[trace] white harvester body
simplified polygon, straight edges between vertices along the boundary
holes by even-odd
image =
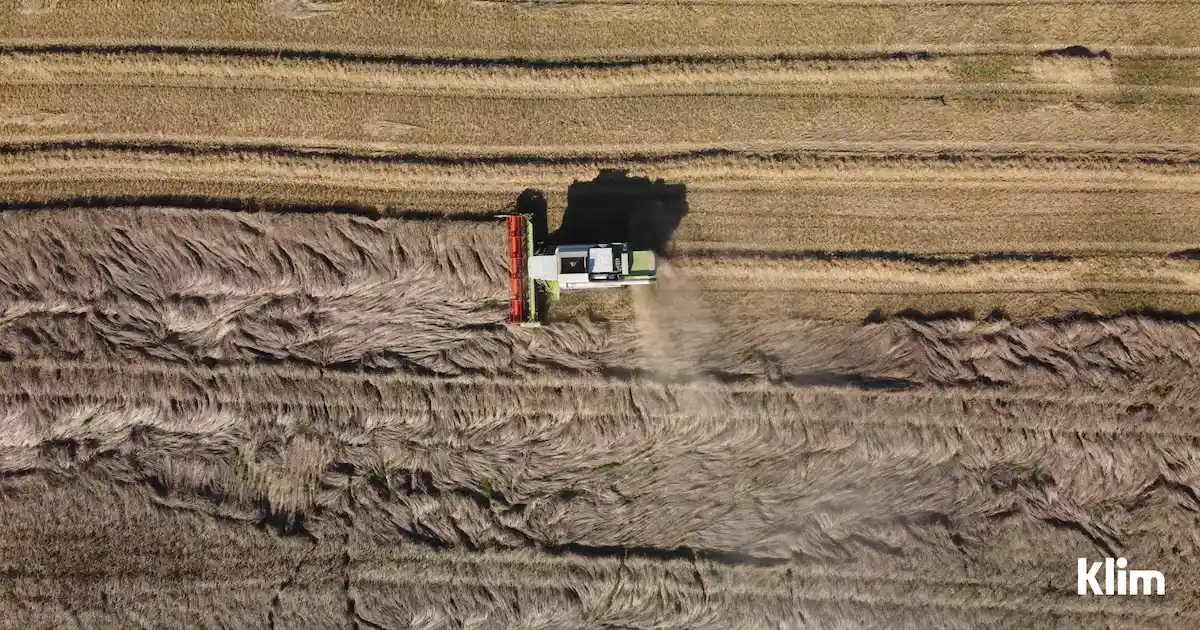
[[[567,245],[556,247],[553,253],[531,256],[528,265],[530,279],[556,284],[559,290],[601,289],[622,286],[650,284],[655,281],[656,261],[653,251],[631,251],[627,244]]]
[[[538,230],[527,214],[505,214],[500,216],[506,219],[511,293],[510,306],[510,321],[525,326],[537,326],[547,319],[546,305],[563,291],[616,288],[624,286],[653,284],[656,278],[656,256],[652,250],[633,250],[628,243],[587,244],[550,246],[546,244],[544,225]]]

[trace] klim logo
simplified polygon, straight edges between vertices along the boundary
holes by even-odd
[[[1102,595],[1106,596],[1143,595],[1152,595],[1163,596],[1165,592],[1165,578],[1161,572],[1149,570],[1126,570],[1127,560],[1123,558],[1107,558],[1102,562],[1089,563],[1086,558],[1078,558],[1077,581],[1077,595]],[[1098,579],[1101,568],[1104,568],[1104,589]]]

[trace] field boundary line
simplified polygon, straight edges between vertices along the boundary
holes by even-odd
[[[258,46],[241,43],[218,45],[183,40],[79,39],[69,42],[51,39],[16,38],[0,42],[0,55],[25,54],[128,54],[193,55],[296,59],[437,65],[500,66],[542,68],[598,68],[643,65],[647,63],[690,63],[746,60],[837,61],[890,60],[913,58],[1009,55],[1034,55],[1061,48],[1073,42],[1050,41],[1026,43],[953,44],[930,44],[917,41],[884,45],[742,47],[721,46],[719,50],[664,46],[656,48],[582,51],[565,54],[530,55],[501,53],[484,49],[462,49],[451,54],[440,50],[393,48],[385,52],[371,47],[308,47],[301,45]],[[1179,46],[1115,44],[1104,48],[1114,56],[1123,59],[1200,59],[1200,46]],[[1190,2],[1180,2],[1178,6],[1190,6]]]
[[[134,182],[165,184],[195,183],[217,186],[304,185],[332,190],[386,192],[439,191],[472,185],[472,180],[466,177],[454,179],[403,179],[388,181],[378,175],[364,174],[360,177],[325,177],[315,181],[312,173],[285,175],[272,172],[262,172],[251,175],[235,175],[206,168],[158,168],[150,170],[139,164],[76,164],[69,166],[49,166],[39,175],[0,175],[0,184],[26,185],[53,182],[86,182],[98,185]],[[1148,180],[1142,183],[1136,182],[1092,186],[1086,190],[1119,191],[1155,191],[1168,187],[1175,192],[1200,193],[1200,181],[1186,182]],[[956,182],[961,188],[1041,190],[1065,191],[1083,189],[1045,181],[1009,178],[972,187],[972,182]],[[525,186],[515,187],[500,181],[476,183],[476,192],[510,191],[514,196],[527,186],[546,188],[554,185],[547,180],[525,179]],[[940,179],[903,179],[861,178],[855,181],[861,185],[865,183],[924,181],[944,185]],[[587,173],[565,174],[563,178],[585,179]],[[822,177],[794,178],[788,181],[821,181]],[[681,178],[676,171],[668,174],[673,179]]]
[[[1067,144],[902,142],[879,145],[867,142],[731,143],[722,146],[686,144],[631,146],[525,147],[418,145],[393,146],[390,150],[335,143],[296,147],[277,141],[209,137],[165,138],[146,136],[0,143],[0,168],[12,175],[40,167],[53,168],[52,162],[83,164],[126,163],[149,167],[154,164],[199,165],[208,162],[219,171],[224,160],[280,166],[291,164],[292,170],[319,169],[326,172],[406,172],[414,175],[432,169],[476,179],[502,181],[509,175],[537,179],[536,169],[569,169],[587,173],[590,169],[653,166],[663,178],[684,180],[775,179],[785,175],[835,175],[838,180],[866,171],[872,180],[886,181],[889,174],[901,181],[916,179],[961,179],[972,171],[993,181],[1038,178],[1131,181],[1148,178],[1182,178],[1188,180],[1200,173],[1200,145],[1108,145],[1100,143]]]
[[[25,153],[66,154],[77,152],[182,156],[202,156],[326,158],[343,162],[390,163],[399,160],[412,163],[451,166],[498,165],[503,166],[555,166],[565,164],[592,165],[611,161],[659,163],[723,160],[770,166],[783,162],[817,163],[822,160],[844,164],[861,163],[911,164],[915,168],[928,168],[927,164],[942,164],[959,167],[1032,163],[1036,165],[1093,167],[1103,161],[1144,168],[1192,167],[1200,171],[1200,144],[1165,144],[1089,142],[1059,143],[1028,142],[858,141],[739,142],[723,144],[679,143],[639,145],[594,145],[549,147],[550,154],[534,146],[402,144],[408,151],[383,151],[356,143],[324,142],[294,147],[287,138],[259,140],[234,137],[187,136],[175,138],[151,134],[92,135],[80,134],[67,138],[47,140],[44,136],[12,137],[0,141],[0,159]]]

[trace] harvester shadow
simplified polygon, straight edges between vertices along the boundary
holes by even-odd
[[[688,211],[685,185],[681,183],[667,183],[660,179],[654,180],[644,177],[632,177],[624,170],[604,169],[591,181],[575,181],[568,187],[567,202],[561,226],[548,236],[548,244],[553,245],[627,242],[635,249],[650,249],[665,256],[673,234]]]
[[[1090,48],[1080,45],[1073,45],[1062,48],[1043,50],[1036,55],[1039,57],[1061,57],[1091,59],[1100,58],[1110,61],[1112,60],[1112,54],[1106,49],[1094,53]]]

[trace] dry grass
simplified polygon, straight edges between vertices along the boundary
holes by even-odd
[[[1181,312],[1200,312],[1200,264],[1192,260],[1178,260],[1161,257],[1090,257],[1060,260],[931,261],[911,262],[872,258],[774,260],[768,257],[728,258],[716,257],[679,260],[678,267],[692,278],[731,321],[786,317],[853,318],[856,314],[879,311],[890,314],[910,308],[931,312],[962,309],[982,315],[996,310],[1014,318],[1049,317],[1073,311],[1108,314],[1155,307]]]
[[[542,66],[519,65],[507,59],[414,61],[344,60],[316,57],[273,57],[246,51],[163,51],[106,50],[102,52],[84,51],[29,51],[0,53],[0,81],[14,86],[164,88],[195,88],[334,93],[575,100],[584,98],[719,95],[866,97],[914,98],[944,96],[949,100],[1027,100],[1061,94],[1089,101],[1122,102],[1134,92],[1148,97],[1196,94],[1200,62],[1195,58],[1160,59],[1135,56],[1103,59],[1000,54],[948,52],[933,56],[810,59],[804,58],[709,58],[565,63]]]
[[[23,42],[172,43],[374,52],[446,56],[460,55],[571,58],[604,56],[704,54],[725,56],[798,52],[837,54],[892,51],[916,46],[936,52],[948,50],[1036,52],[1050,43],[1104,43],[1119,54],[1144,50],[1180,49],[1193,52],[1200,42],[1194,26],[1200,16],[1193,4],[1110,3],[1100,10],[1077,4],[969,4],[950,11],[936,4],[811,4],[800,10],[791,5],[741,4],[733,15],[726,4],[673,4],[637,7],[584,7],[552,11],[527,11],[497,3],[461,2],[384,3],[346,2],[341,11],[302,20],[287,19],[270,10],[276,3],[259,0],[232,0],[222,5],[221,19],[214,19],[209,7],[170,0],[146,0],[135,5],[117,1],[61,2],[53,11],[34,19],[10,20],[0,26],[0,39]],[[287,6],[329,8],[343,3],[308,1],[287,2]]]
[[[16,13],[27,16],[40,16],[54,11],[58,4],[58,0],[21,0],[16,9]]]
[[[684,62],[667,61],[575,67],[525,67],[497,61],[496,65],[444,62],[439,64],[358,62],[312,59],[270,58],[235,54],[55,53],[12,53],[0,56],[0,80],[16,85],[228,88],[297,91],[426,95],[572,99],[620,96],[645,96],[715,93],[754,93],[801,95],[824,86],[839,86],[850,92],[878,92],[880,83],[898,90],[896,83],[945,83],[951,80],[947,60],[849,60],[821,61],[741,59]]]
[[[798,181],[789,186],[768,190],[688,190],[689,215],[675,234],[674,243],[678,253],[753,252],[784,255],[797,252],[902,252],[919,255],[969,255],[987,253],[1059,254],[1063,256],[1165,254],[1191,249],[1200,239],[1194,215],[1196,193],[1164,189],[1118,190],[1102,185],[1087,189],[1023,186],[1013,182],[993,186],[931,182],[894,183]],[[753,197],[753,207],[747,207],[747,199]],[[753,232],[742,228],[753,224]]]
[[[20,117],[44,110],[49,102],[74,123],[41,130],[9,125],[0,126],[0,137],[9,142],[97,139],[119,142],[258,144],[429,154],[448,153],[469,156],[521,153],[534,155],[659,154],[718,147],[730,150],[771,152],[825,147],[878,149],[887,146],[952,148],[967,145],[996,151],[1019,144],[1031,149],[1067,146],[1079,151],[1096,151],[1103,143],[1127,150],[1173,148],[1194,152],[1200,132],[1197,99],[1200,87],[1112,87],[1103,92],[1075,95],[1071,86],[1039,91],[1016,85],[1010,90],[980,92],[973,88],[942,85],[903,84],[883,93],[880,84],[865,83],[866,89],[796,85],[773,93],[741,84],[683,89],[684,94],[601,95],[590,98],[529,98],[540,93],[570,90],[565,84],[487,98],[496,89],[480,88],[477,95],[465,99],[462,94],[358,93],[269,88],[199,89],[190,87],[68,86],[35,85],[12,88],[4,107]],[[403,135],[379,134],[379,121],[402,125]],[[137,104],[156,101],[158,107],[147,112]],[[570,91],[571,96],[587,97],[589,89]],[[671,90],[669,83],[654,91]]]
[[[157,627],[584,629],[1198,627],[1195,515],[1200,484],[1200,326],[1192,315],[1084,317],[1146,308],[1198,312],[1200,9],[1186,2],[978,0],[565,0],[561,2],[236,0],[211,3],[17,0],[0,12],[0,195],[0,628]],[[529,187],[545,189],[553,224],[563,216],[572,180],[590,180],[604,167],[686,184],[688,209],[657,287],[563,302],[551,327],[509,328],[503,226],[487,218]],[[1075,558],[1120,555],[1167,574],[1166,599],[1075,597]],[[1018,315],[1020,320],[862,318],[911,309]],[[1042,54],[1073,43],[1109,51],[1097,57]]]

